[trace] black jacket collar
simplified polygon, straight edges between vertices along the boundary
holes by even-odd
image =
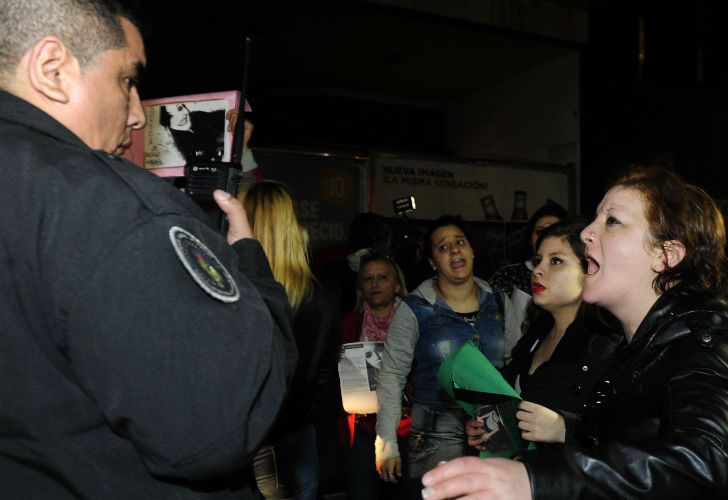
[[[659,297],[646,316],[636,331],[631,345],[635,350],[650,344],[659,345],[668,344],[688,334],[693,333],[702,337],[708,332],[728,329],[728,304],[722,299],[707,293],[703,294],[695,293],[686,294],[677,286]]]
[[[5,91],[0,90],[0,119],[11,123],[15,123],[21,126],[30,128],[40,133],[54,138],[62,142],[81,147],[89,148],[81,139],[65,126],[45,112],[25,100]]]

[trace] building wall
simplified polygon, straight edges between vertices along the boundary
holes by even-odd
[[[447,108],[445,122],[445,149],[458,157],[482,159],[493,159],[565,164],[570,163],[575,165],[577,186],[580,180],[580,134],[579,53],[575,52],[567,56],[533,68],[451,102]],[[576,207],[580,203],[577,194]]]
[[[377,0],[367,0],[372,2],[466,21],[573,42],[586,43],[588,34],[588,16],[587,12],[588,0],[577,1],[573,0],[567,3],[544,0]]]

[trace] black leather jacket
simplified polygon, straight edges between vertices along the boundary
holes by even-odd
[[[623,344],[617,352],[604,380],[596,389],[581,420],[576,443],[533,453],[524,457],[535,499],[618,498],[728,498],[728,303],[708,296],[682,296],[672,290],[659,298],[639,327],[630,345]]]

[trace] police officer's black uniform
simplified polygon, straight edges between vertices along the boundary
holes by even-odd
[[[142,169],[106,153],[90,150],[77,136],[42,111],[8,93],[0,92],[0,489],[2,498],[184,499],[245,497],[241,470],[264,438],[278,411],[296,357],[290,333],[288,304],[282,287],[273,281],[262,250],[255,240],[243,240],[232,246],[200,220],[201,211],[180,192]]]

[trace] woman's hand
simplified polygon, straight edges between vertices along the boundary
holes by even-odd
[[[228,132],[234,132],[238,116],[238,109],[230,109],[226,114],[226,118],[229,120],[227,128]],[[249,140],[251,138],[254,126],[250,121],[246,119],[244,123],[243,150],[247,149]]]
[[[470,498],[501,500],[528,500],[532,498],[530,484],[527,471],[523,463],[501,458],[481,459],[474,457],[461,457],[440,465],[423,475],[422,482],[425,488],[422,492],[423,499],[434,500],[465,497]]]
[[[466,424],[467,445],[474,447],[479,450],[482,451],[486,449],[484,445],[485,441],[484,437],[485,431],[483,422],[479,420],[468,420]]]
[[[564,443],[565,439],[565,421],[561,415],[543,406],[527,401],[522,401],[519,405],[519,411],[515,414],[519,422],[518,426],[521,430],[522,437],[527,440],[535,442],[552,443]]]
[[[384,460],[376,463],[376,468],[381,479],[386,482],[397,483],[399,478],[402,476],[402,468],[401,457],[397,456],[390,459]]]

